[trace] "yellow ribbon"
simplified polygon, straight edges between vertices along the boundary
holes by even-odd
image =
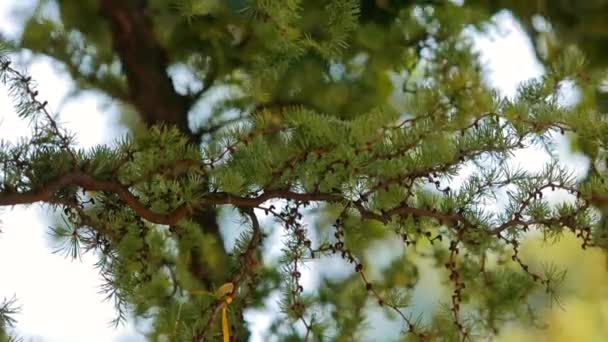
[[[228,318],[227,313],[227,307],[233,300],[231,295],[234,290],[234,285],[231,281],[222,285],[216,290],[214,294],[208,292],[203,290],[194,290],[189,292],[192,294],[202,294],[213,295],[217,299],[222,299],[225,301],[222,305],[222,326],[223,342],[230,342],[230,335]]]
[[[222,324],[223,342],[229,342],[230,340],[230,336],[228,319],[227,314],[227,307],[232,301],[232,297],[228,296],[227,296],[225,300],[226,305],[225,303],[223,306],[222,311]]]

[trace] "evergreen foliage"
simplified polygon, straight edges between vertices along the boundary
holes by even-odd
[[[579,181],[556,159],[553,142],[559,133],[575,137],[585,154],[597,160],[606,148],[608,128],[606,119],[589,100],[567,108],[558,101],[566,80],[591,95],[602,79],[599,74],[589,74],[583,54],[574,46],[562,50],[542,78],[523,83],[514,98],[503,98],[483,83],[480,64],[462,30],[468,25],[482,26],[488,16],[483,8],[436,1],[259,0],[207,1],[188,0],[136,2],[111,0],[41,2],[17,45],[56,58],[76,82],[76,90],[93,89],[136,109],[144,122],[112,145],[83,150],[75,146],[76,133],[63,130],[36,90],[34,79],[11,64],[7,50],[0,52],[0,80],[9,87],[18,115],[31,123],[31,134],[18,143],[0,145],[0,207],[42,202],[60,211],[63,224],[51,229],[61,252],[76,260],[84,253],[96,253],[104,291],[117,307],[116,325],[130,317],[152,319],[148,339],[155,341],[215,340],[227,334],[220,317],[226,313],[232,339],[245,340],[249,333],[242,317],[246,309],[259,308],[280,292],[280,310],[269,332],[283,341],[363,340],[370,307],[378,307],[401,323],[401,337],[416,340],[470,340],[494,335],[508,321],[536,322],[538,297],[556,301],[565,272],[550,265],[531,265],[520,254],[520,245],[530,232],[539,232],[549,240],[570,232],[579,237],[582,248],[606,248],[608,239],[601,213],[608,189],[601,171]],[[224,250],[224,238],[196,216],[208,209],[238,208],[241,230],[233,248]],[[439,309],[414,307],[414,297],[423,267],[438,274],[450,292]],[[510,160],[514,152],[534,146],[545,148],[553,158],[539,173],[517,169]],[[318,261],[337,263],[350,272],[343,278],[324,277],[318,288],[304,289],[302,271]],[[402,244],[402,254],[384,267],[369,253],[379,241]],[[171,66],[183,67],[194,80],[181,94],[173,84],[145,85],[169,79],[165,70]],[[281,230],[284,242],[280,261],[263,257],[269,232]],[[0,323],[10,327],[15,307],[12,300],[0,306]],[[550,204],[545,195],[553,191],[567,193],[558,204]],[[59,8],[59,20],[42,16],[50,3]],[[202,119],[195,104],[208,102],[212,113]],[[208,100],[212,91],[228,95],[216,102]],[[274,219],[271,227],[259,222],[262,214]],[[126,32],[142,35],[130,40]],[[121,14],[134,21],[120,22]]]

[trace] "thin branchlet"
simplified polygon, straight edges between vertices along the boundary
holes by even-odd
[[[241,315],[263,285],[258,278],[263,269],[259,257],[264,235],[254,209],[273,216],[285,234],[281,275],[282,311],[291,322],[300,324],[303,340],[315,340],[325,329],[313,295],[306,295],[302,279],[306,262],[335,255],[349,264],[365,298],[396,314],[402,320],[404,333],[421,340],[433,340],[440,332],[408,313],[407,289],[396,288],[392,296],[366,272],[375,266],[351,240],[365,224],[379,224],[405,245],[406,251],[426,241],[435,249],[437,265],[445,265],[445,277],[452,289],[448,305],[449,316],[460,340],[470,340],[480,329],[467,320],[468,289],[479,281],[469,273],[473,264],[482,274],[481,280],[490,287],[495,273],[486,263],[487,254],[509,255],[526,277],[555,297],[555,284],[562,274],[553,270],[543,273],[532,269],[520,254],[520,246],[528,231],[537,230],[548,236],[570,229],[582,242],[582,248],[594,247],[593,230],[599,220],[595,207],[606,203],[608,187],[601,176],[583,185],[555,161],[536,173],[509,169],[506,164],[513,153],[558,133],[576,132],[586,125],[595,125],[585,132],[587,139],[601,142],[605,119],[560,108],[536,82],[521,87],[517,99],[496,101],[484,92],[484,99],[493,103],[474,113],[476,106],[456,97],[459,92],[484,91],[477,76],[451,87],[440,84],[449,83],[450,67],[441,59],[456,50],[449,41],[428,64],[442,71],[427,87],[419,86],[406,116],[375,109],[351,121],[330,117],[305,104],[266,104],[238,121],[243,125],[215,132],[213,141],[195,147],[177,128],[159,125],[114,144],[87,151],[76,151],[73,138],[48,112],[46,102],[40,102],[31,78],[11,67],[7,58],[0,57],[0,76],[11,90],[19,115],[33,121],[31,136],[21,143],[0,145],[0,206],[24,205],[42,202],[61,210],[65,227],[53,229],[56,236],[64,239],[65,252],[75,258],[88,251],[97,251],[101,257],[97,265],[104,283],[102,290],[115,305],[120,323],[132,311],[139,315],[177,316],[165,330],[185,340],[199,341],[215,337],[218,312],[227,305],[225,298],[195,299],[183,294],[205,285],[184,275],[184,263],[192,263],[194,244],[210,241],[203,228],[190,220],[204,210],[232,206],[238,208],[250,228],[234,247],[229,276],[215,280],[215,285],[231,283],[231,315]],[[332,228],[334,238],[317,243],[305,221],[311,207],[340,209]],[[325,42],[308,41],[321,55],[338,55],[343,48],[337,36]],[[552,207],[544,197],[550,191],[567,191],[570,201]],[[286,23],[267,15],[277,10],[259,5],[252,10],[280,27],[296,19],[285,17]],[[488,200],[497,200],[501,191],[507,192],[506,205],[493,211],[484,208]],[[452,181],[466,166],[475,170],[458,185]],[[213,268],[213,260],[205,260],[205,267]],[[539,82],[551,83],[551,74]],[[291,51],[293,59],[304,52]],[[352,23],[341,23],[347,31]],[[547,111],[556,115],[549,121]],[[275,111],[282,113],[277,122]]]

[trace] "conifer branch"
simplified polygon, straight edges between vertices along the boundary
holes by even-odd
[[[501,99],[483,84],[476,58],[459,33],[467,22],[451,13],[460,9],[451,4],[379,4],[372,1],[338,0],[325,3],[293,1],[253,1],[243,16],[232,4],[179,0],[174,8],[149,7],[147,1],[98,0],[100,13],[108,21],[115,50],[99,51],[107,62],[118,55],[126,74],[130,100],[150,128],[118,142],[115,146],[101,146],[88,151],[76,150],[70,137],[39,102],[27,76],[14,70],[0,54],[1,77],[9,84],[20,116],[34,120],[32,136],[17,144],[0,144],[0,207],[44,202],[61,211],[64,226],[51,229],[68,255],[77,258],[86,251],[98,251],[104,293],[115,302],[119,322],[132,311],[137,317],[153,317],[150,339],[204,340],[218,331],[214,325],[219,312],[236,316],[274,290],[282,291],[279,339],[289,333],[309,341],[324,336],[336,324],[335,335],[351,336],[361,326],[362,312],[371,300],[403,320],[403,332],[421,340],[437,338],[464,340],[496,328],[497,321],[518,313],[526,299],[542,288],[552,298],[556,297],[555,284],[563,275],[551,268],[543,274],[520,255],[519,248],[528,231],[537,230],[547,236],[558,236],[569,230],[579,238],[584,248],[602,243],[597,208],[605,204],[608,187],[599,173],[581,182],[554,161],[537,173],[510,171],[507,166],[512,152],[546,143],[554,133],[576,132],[590,156],[604,150],[607,121],[595,112],[559,105],[559,86],[565,79],[583,86],[580,55],[573,54],[541,78],[522,85],[513,99]],[[406,312],[417,276],[405,265],[420,266],[407,255],[410,251],[433,258],[435,268],[445,267],[452,290],[444,319],[426,326]],[[359,290],[346,299],[324,284],[329,294],[305,293],[302,272],[308,261],[331,256],[341,257],[355,272],[338,286],[354,284]],[[190,133],[186,119],[193,99],[209,89],[216,77],[227,78],[236,91],[213,108],[212,118],[198,134]],[[263,236],[254,208],[273,215],[284,231],[283,257],[273,271],[258,265]],[[177,64],[205,54],[204,64],[189,65],[196,74],[206,74],[200,93],[179,95],[167,73],[170,52]],[[227,259],[213,211],[222,206],[235,206],[249,221]],[[400,265],[381,270],[367,254],[373,235],[406,244]],[[332,236],[320,240],[307,226],[310,205],[327,216],[342,208]],[[466,318],[478,302],[487,303],[491,315],[473,323]],[[542,197],[551,190],[567,191],[571,200],[554,205]],[[155,31],[154,20],[168,19],[173,25],[161,43]],[[402,80],[412,90],[388,107],[389,96]],[[224,291],[210,299],[183,295],[184,291],[208,292],[222,284]],[[486,263],[489,254],[512,261],[519,269]],[[488,200],[496,200],[502,191],[507,194],[505,207],[487,209]],[[221,113],[234,109],[242,111],[236,121],[220,122]],[[333,306],[337,309],[327,318],[321,306]],[[511,288],[513,273],[525,284]],[[60,2],[61,13],[68,17],[67,2]],[[385,279],[371,279],[377,269]],[[389,73],[406,80],[387,79]],[[463,182],[451,182],[456,176],[463,176]],[[473,174],[461,175],[466,167]]]
[[[102,191],[114,193],[141,217],[153,223],[170,225],[176,223],[181,219],[194,213],[195,209],[185,204],[167,214],[159,214],[145,207],[127,187],[118,182],[96,179],[90,175],[80,172],[69,172],[37,189],[21,193],[0,193],[0,206],[10,206],[43,202],[56,203],[55,194],[68,186],[78,186],[87,191]],[[311,202],[318,202],[341,203],[349,200],[336,193],[301,193],[285,190],[271,190],[254,197],[242,197],[220,192],[212,193],[204,197],[199,208],[209,206],[230,204],[241,208],[255,208],[266,201],[278,199],[293,200]],[[357,202],[357,207],[364,218],[373,219],[383,222],[388,222],[391,216],[397,215],[406,216],[411,214],[419,216],[432,217],[442,221],[456,221],[462,218],[454,214],[443,214],[427,209],[405,207],[397,207],[380,214],[372,212],[364,207],[361,202]]]
[[[231,298],[231,301],[245,301],[248,294],[242,288],[245,283],[250,282],[254,279],[258,262],[256,255],[262,241],[263,236],[258,219],[252,208],[241,208],[242,213],[250,218],[252,227],[252,233],[249,242],[239,258],[241,262],[237,271],[232,277],[229,282],[232,286],[232,292],[225,294]],[[214,323],[219,312],[226,303],[224,299],[215,299],[211,305],[203,310],[208,316],[205,323],[195,334],[192,339],[193,342],[204,341],[206,336],[212,328],[213,323]]]

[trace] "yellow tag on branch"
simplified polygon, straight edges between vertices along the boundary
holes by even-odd
[[[223,342],[229,342],[230,338],[229,325],[227,313],[227,306],[232,302],[233,298],[231,296],[234,290],[234,285],[232,282],[225,283],[218,288],[213,295],[216,299],[225,301],[222,304],[222,326]],[[189,292],[192,294],[203,294],[212,295],[208,292],[203,290],[194,290]]]
[[[215,295],[216,299],[221,299],[225,296],[232,294],[234,290],[234,285],[231,281],[222,285],[216,290]]]

